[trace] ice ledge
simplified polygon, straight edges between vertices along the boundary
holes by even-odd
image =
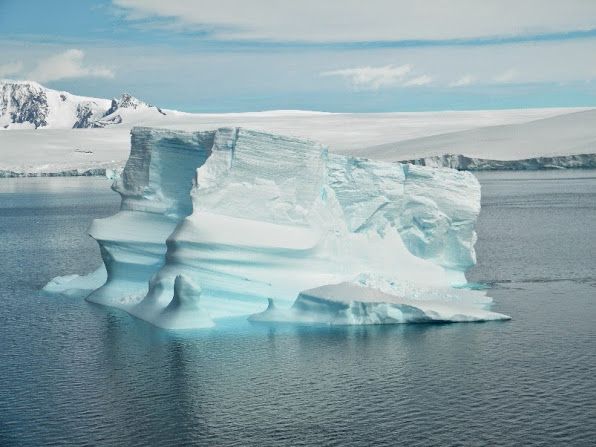
[[[443,289],[426,290],[422,297],[418,296],[422,289],[410,286],[410,290],[404,291],[400,294],[384,292],[373,286],[366,286],[358,282],[344,282],[339,284],[327,285],[301,292],[290,309],[280,309],[276,307],[274,301],[270,300],[267,310],[249,317],[250,321],[273,323],[287,323],[341,325],[365,325],[419,323],[481,322],[497,320],[509,320],[508,316],[486,310],[482,307],[490,305],[490,301],[483,292],[469,290]]]

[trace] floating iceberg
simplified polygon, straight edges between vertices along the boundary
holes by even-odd
[[[489,311],[491,300],[484,292],[456,289],[466,284],[465,271],[475,263],[474,245],[476,238],[474,225],[480,209],[480,185],[470,173],[330,155],[324,147],[314,142],[237,128],[226,128],[204,132],[188,132],[146,128],[133,128],[131,153],[122,175],[112,186],[122,197],[121,211],[114,216],[94,221],[88,233],[98,241],[107,274],[106,283],[89,294],[86,300],[120,308],[159,327],[178,329],[214,326],[219,318],[249,314],[254,321],[286,321],[334,324],[370,324],[439,321],[480,321],[509,318]],[[68,278],[61,278],[48,287],[55,291],[68,290]],[[84,279],[76,278],[76,290],[83,290]],[[95,272],[88,281],[97,281],[102,272]]]

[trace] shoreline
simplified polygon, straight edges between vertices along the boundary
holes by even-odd
[[[596,169],[596,153],[589,153],[585,154],[579,154],[555,156],[545,156],[514,160],[500,160],[468,157],[463,155],[443,154],[445,155],[423,157],[394,162],[439,168],[449,168],[461,171],[528,171],[551,170],[586,169]],[[123,168],[91,168],[74,168],[51,172],[37,172],[17,171],[9,169],[0,169],[0,178],[51,177],[105,176],[112,178]]]

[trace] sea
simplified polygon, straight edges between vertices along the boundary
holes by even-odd
[[[512,321],[462,324],[422,324],[358,327],[271,325],[251,323],[240,317],[224,320],[214,329],[175,332],[156,328],[121,311],[42,291],[43,285],[57,275],[89,273],[101,263],[98,246],[85,232],[92,219],[113,215],[119,208],[119,197],[103,178],[38,178],[0,179],[0,446],[80,445],[85,446],[371,446],[596,445],[596,170],[478,173],[482,188],[482,210],[477,225],[477,265],[468,272],[468,279],[494,298],[493,310],[512,316]]]

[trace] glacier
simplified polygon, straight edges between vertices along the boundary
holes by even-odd
[[[114,216],[93,221],[88,232],[99,244],[104,266],[87,277],[63,277],[52,280],[44,290],[85,297],[88,301],[119,308],[156,326],[169,329],[209,328],[220,318],[244,315],[254,321],[329,324],[383,324],[417,322],[456,322],[502,320],[510,317],[490,311],[492,300],[484,291],[466,289],[465,271],[475,263],[475,222],[480,211],[480,184],[470,173],[330,154],[325,146],[313,141],[235,127],[206,131],[180,131],[136,126],[131,132],[131,152],[121,176],[114,181],[113,189],[121,195],[121,210]]]

